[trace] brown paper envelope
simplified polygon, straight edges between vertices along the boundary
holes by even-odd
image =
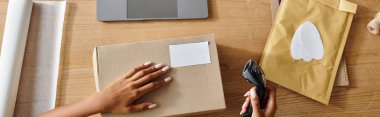
[[[356,13],[356,4],[343,0],[283,0],[280,6],[265,47],[263,53],[260,64],[265,72],[268,80],[272,81],[287,88],[313,99],[323,103],[328,104],[342,55],[345,44],[352,21],[354,13]],[[324,47],[325,54],[321,60],[314,60],[310,62],[299,61],[292,58],[290,52],[290,43],[294,33],[298,26],[306,21],[311,21],[316,25],[321,36]]]
[[[347,86],[349,85],[348,74],[347,68],[344,55],[343,56],[341,60],[341,63],[338,68],[337,77],[336,75],[335,84],[333,85],[338,86]],[[280,7],[279,0],[270,0],[271,4],[272,21],[274,21],[278,10],[279,5]]]

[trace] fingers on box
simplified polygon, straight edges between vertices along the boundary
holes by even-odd
[[[167,72],[170,68],[169,66],[165,66],[164,68],[162,63],[157,64],[153,66],[152,63],[153,62],[147,62],[143,64],[146,68],[138,71],[135,71],[135,73],[132,77],[134,78],[131,78],[137,85],[142,86],[143,89],[152,89],[157,88],[171,81],[173,79],[170,77],[168,77],[162,80],[151,82],[150,81],[159,77]]]

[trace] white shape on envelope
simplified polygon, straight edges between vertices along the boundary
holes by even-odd
[[[304,23],[299,26],[295,32],[291,42],[290,49],[293,59],[297,60],[301,60],[301,59],[306,62],[310,62],[313,59],[319,60],[323,58],[324,52],[323,44],[321,39],[320,34],[317,28],[313,23],[309,21],[305,21]]]

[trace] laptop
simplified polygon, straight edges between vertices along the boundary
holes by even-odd
[[[208,9],[207,0],[97,0],[97,21],[117,21],[140,20],[147,20],[168,19],[199,19],[208,17]]]

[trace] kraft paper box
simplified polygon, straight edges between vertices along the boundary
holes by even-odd
[[[353,19],[353,15],[356,13],[357,5],[345,0],[283,0],[280,6],[263,52],[260,64],[265,72],[267,79],[294,91],[301,94],[318,101],[324,104],[328,104],[340,62],[351,24]],[[322,59],[318,60],[314,59],[312,61],[308,62],[293,59],[290,50],[290,45],[297,28],[306,21],[310,21],[316,26],[320,34],[323,45],[324,54]]]
[[[216,44],[214,35],[206,35],[202,36],[176,38],[156,41],[142,42],[104,46],[99,46],[94,49],[94,63],[95,79],[98,91],[102,89],[112,81],[134,67],[148,61],[154,62],[155,64],[160,63],[167,65],[171,64],[169,49],[170,45],[186,44],[200,42],[208,42],[209,52],[211,63],[172,68],[166,75],[159,79],[169,76],[173,78],[173,80],[165,86],[151,92],[144,96],[136,102],[147,101],[151,101],[157,103],[159,106],[153,109],[141,112],[130,114],[118,114],[102,113],[102,116],[111,117],[147,117],[170,116],[177,116],[190,115],[215,111],[222,110],[226,108],[223,90]]]

